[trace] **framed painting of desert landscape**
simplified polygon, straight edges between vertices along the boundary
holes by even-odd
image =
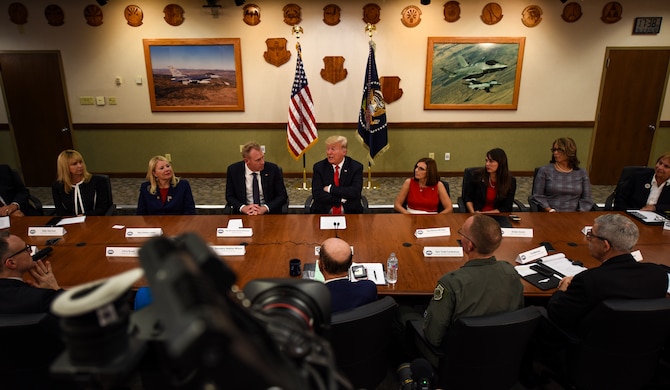
[[[475,109],[513,110],[517,109],[525,41],[525,37],[483,38],[429,37],[428,41],[424,109],[454,109],[458,110]]]
[[[242,76],[240,38],[213,38],[211,39],[144,39],[144,51],[152,112],[176,111],[244,111],[244,101]]]

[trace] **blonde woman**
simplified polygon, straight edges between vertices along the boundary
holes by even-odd
[[[105,215],[111,206],[109,182],[105,177],[91,174],[87,169],[82,155],[76,150],[69,149],[61,152],[57,159],[57,169],[58,177],[52,186],[52,194],[57,216],[98,215]]]
[[[163,156],[154,156],[149,160],[147,175],[147,182],[142,183],[138,202],[137,215],[195,215],[195,204],[190,185],[187,180],[181,179],[175,176],[170,162]]]

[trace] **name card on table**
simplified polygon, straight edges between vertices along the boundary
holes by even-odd
[[[0,229],[10,228],[10,220],[9,216],[2,216],[4,217],[0,217]]]
[[[547,256],[547,252],[546,247],[540,245],[540,247],[524,252],[518,255],[516,259],[516,263],[525,264],[534,260]]]
[[[218,255],[221,256],[240,256],[245,255],[246,251],[245,246],[241,245],[213,245],[209,247]]]
[[[126,238],[149,237],[154,237],[161,236],[163,233],[162,228],[127,228],[125,234]]]
[[[635,260],[639,262],[643,260],[643,258],[641,254],[640,250],[636,250],[632,252],[631,253],[631,254]]]
[[[28,236],[63,236],[68,232],[62,227],[28,227]]]
[[[503,237],[519,237],[532,238],[533,236],[533,229],[531,228],[501,228]]]
[[[216,233],[217,237],[250,237],[254,234],[252,228],[217,228]]]
[[[670,221],[665,221],[663,226],[663,230],[670,230]]]
[[[440,237],[441,236],[450,236],[450,227],[441,227],[439,228],[434,228],[416,229],[414,235],[418,238]]]
[[[463,247],[450,247],[446,246],[442,247],[434,246],[428,247],[423,247],[423,255],[426,257],[463,257]]]
[[[337,230],[341,230],[346,229],[346,220],[344,216],[320,216],[320,230],[330,230],[332,229]]]
[[[139,257],[139,247],[106,247],[105,253],[107,257]]]
[[[592,227],[593,226],[586,226],[581,230],[582,234],[586,235],[591,231]]]

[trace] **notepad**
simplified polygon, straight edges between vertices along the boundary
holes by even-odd
[[[639,210],[626,210],[627,213],[637,219],[646,224],[655,225],[663,225],[668,219],[661,215],[651,211]]]

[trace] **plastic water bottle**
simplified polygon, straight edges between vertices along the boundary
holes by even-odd
[[[398,259],[393,251],[390,255],[387,261],[387,271],[386,278],[388,283],[393,284],[397,283],[398,273]]]

